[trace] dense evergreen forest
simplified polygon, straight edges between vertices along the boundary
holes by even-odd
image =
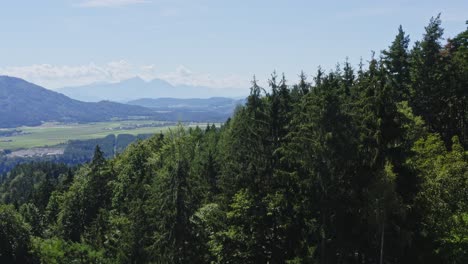
[[[254,79],[246,105],[238,107],[233,117],[221,127],[178,129],[137,142],[115,158],[106,159],[98,146],[90,163],[73,169],[54,163],[20,164],[8,174],[0,191],[0,263],[330,263],[468,263],[468,151],[468,29],[452,39],[443,40],[440,18],[431,19],[421,40],[409,48],[409,39],[401,27],[390,47],[354,68],[346,61],[330,72],[319,71],[308,79],[302,72],[298,84],[289,84],[284,76],[271,75],[268,89],[261,88]]]

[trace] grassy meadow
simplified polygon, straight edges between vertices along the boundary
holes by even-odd
[[[82,124],[67,124],[47,123],[40,126],[32,127],[18,127],[17,130],[21,130],[23,134],[6,137],[0,137],[0,149],[6,149],[13,150],[23,148],[27,148],[48,146],[52,146],[64,143],[70,140],[84,140],[96,138],[101,138],[111,134],[119,135],[120,134],[130,134],[134,135],[141,134],[151,134],[163,132],[178,125],[168,122],[140,120],[132,120],[130,121],[101,122]],[[184,123],[183,126],[199,126],[204,127],[207,123]]]

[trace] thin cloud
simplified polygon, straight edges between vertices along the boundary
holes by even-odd
[[[208,73],[201,73],[195,72],[188,68],[183,65],[179,65],[175,71],[164,73],[160,73],[155,75],[156,78],[162,79],[167,81],[173,84],[180,85],[204,86],[213,88],[217,88],[221,89],[226,88],[242,88],[249,87],[249,80],[238,75],[234,74],[230,74],[222,76],[214,76]]]
[[[182,65],[178,66],[174,71],[164,72],[160,70],[154,65],[134,65],[124,60],[119,60],[100,65],[92,63],[81,65],[62,65],[40,64],[21,66],[12,66],[0,68],[0,75],[5,75],[18,77],[43,86],[47,88],[55,89],[68,86],[77,86],[100,82],[104,82],[109,83],[118,82],[135,77],[139,77],[145,80],[161,79],[169,82],[173,84],[180,84],[196,86],[203,86],[222,89],[225,88],[243,88],[248,87],[248,80],[239,76],[234,74],[219,76],[212,76],[211,74],[195,72],[188,68]]]
[[[82,85],[97,82],[117,82],[123,79],[133,77],[132,66],[124,60],[110,62],[104,65],[97,65],[93,63],[82,65],[60,65],[38,64],[23,66],[13,66],[0,68],[0,74],[18,77],[44,86],[48,88],[57,88],[62,86],[75,85]]]
[[[152,1],[144,0],[84,0],[86,1],[82,1],[79,5],[81,7],[117,7],[129,5],[138,4],[150,3]]]

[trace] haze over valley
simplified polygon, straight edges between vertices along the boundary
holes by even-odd
[[[158,79],[154,79],[150,81],[146,81],[138,77],[133,78],[114,83],[97,83],[81,86],[59,88],[57,91],[66,95],[71,98],[83,101],[95,102],[105,100],[120,102],[125,102],[145,98],[173,98],[186,99],[197,98],[226,97],[245,98],[248,92],[248,88],[241,89],[237,88],[226,89],[212,88],[203,86],[181,85],[173,85],[163,80]]]

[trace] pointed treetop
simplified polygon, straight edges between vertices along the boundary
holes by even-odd
[[[425,28],[425,32],[422,43],[421,43],[424,49],[435,50],[439,50],[441,46],[440,41],[442,38],[444,29],[441,26],[440,12],[435,18],[433,16],[430,20],[429,25]]]
[[[315,84],[316,86],[320,86],[322,83],[324,73],[321,67],[322,66],[319,66],[317,72],[316,77],[314,77]]]
[[[302,95],[304,95],[308,93],[310,89],[310,85],[307,81],[307,77],[303,70],[302,70],[298,76],[299,78],[299,83],[296,85],[294,85],[295,88],[293,89],[297,89],[298,92]]]
[[[100,145],[96,145],[94,152],[93,158],[91,164],[93,167],[101,165],[104,163],[105,163],[105,159],[104,154],[99,146]]]
[[[268,81],[270,87],[273,95],[277,94],[278,90],[278,85],[277,80],[278,74],[277,76],[276,70],[271,74],[271,78]]]

